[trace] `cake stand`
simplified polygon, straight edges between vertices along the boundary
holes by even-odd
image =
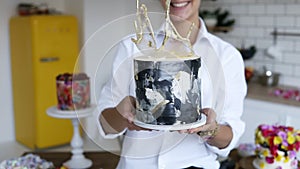
[[[74,130],[73,135],[71,142],[72,151],[72,156],[70,160],[66,161],[63,165],[67,167],[72,169],[77,168],[88,168],[92,166],[92,161],[86,158],[83,154],[83,141],[80,135],[79,128],[79,118],[84,118],[92,115],[93,112],[96,106],[92,105],[88,108],[73,111],[67,110],[60,110],[55,106],[53,106],[47,109],[47,114],[52,117],[66,119],[71,119]]]
[[[203,125],[206,123],[206,117],[202,112],[201,117],[202,118],[198,121],[192,123],[186,124],[182,124],[164,125],[158,125],[148,124],[140,121],[136,119],[134,119],[134,122],[137,126],[148,129],[157,130],[171,131],[180,130],[185,130],[202,126]]]

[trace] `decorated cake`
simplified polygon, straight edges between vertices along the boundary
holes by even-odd
[[[201,118],[200,113],[201,97],[200,90],[201,82],[199,77],[198,79],[198,72],[201,65],[200,57],[189,57],[184,59],[168,57],[162,59],[161,57],[156,59],[152,57],[138,57],[134,59],[136,91],[137,107],[136,117],[139,121],[150,124],[165,125],[182,124],[186,124],[195,122]]]
[[[89,107],[90,105],[90,86],[89,77],[84,73],[72,74],[68,73],[64,73],[57,76],[56,79],[57,101],[58,100],[57,108],[60,110],[77,110]]]
[[[298,163],[296,155],[299,150],[300,146],[300,131],[296,130],[292,127],[276,125],[261,125],[256,129],[255,136],[255,142],[257,146],[257,151],[256,149],[257,158],[253,161],[257,168],[266,169],[297,169]]]
[[[169,17],[169,9],[171,1],[167,0],[166,3],[167,8],[165,20],[165,29],[158,34],[154,33],[150,20],[147,14],[147,7],[143,4],[140,6],[137,0],[137,18],[135,24],[137,38],[132,40],[140,51],[134,58],[134,76],[136,87],[136,124],[145,128],[158,129],[158,130],[170,127],[174,130],[186,129],[199,126],[205,124],[205,117],[202,118],[201,110],[201,80],[199,75],[201,66],[201,58],[194,53],[189,37],[193,28],[194,23],[187,23],[189,30],[186,37],[182,37],[178,32]]]

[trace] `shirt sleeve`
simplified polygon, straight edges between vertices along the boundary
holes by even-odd
[[[239,139],[244,132],[245,128],[245,123],[241,120],[242,112],[243,114],[244,101],[246,94],[247,89],[244,72],[244,65],[241,54],[231,45],[227,46],[222,52],[223,57],[221,57],[221,62],[223,69],[224,76],[225,82],[225,97],[223,111],[218,119],[219,124],[225,124],[229,125],[232,129],[233,137],[229,145],[225,149],[220,149],[214,146],[207,144],[207,147],[213,152],[223,157],[227,156],[230,152],[236,145]]]
[[[103,87],[100,94],[98,102],[98,113],[99,111],[97,122],[99,131],[101,135],[105,138],[112,139],[124,134],[125,130],[117,134],[105,134],[103,130],[102,126],[99,120],[101,114],[104,109],[115,107],[125,96],[134,96],[134,88],[133,69],[133,62],[132,58],[134,53],[133,48],[132,42],[126,41],[122,41],[118,46],[116,51],[115,58],[113,63],[111,77],[108,81]]]

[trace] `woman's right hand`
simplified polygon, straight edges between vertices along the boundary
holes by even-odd
[[[143,128],[142,128],[138,126],[133,123],[135,114],[135,106],[136,101],[134,97],[130,96],[126,96],[116,107],[116,109],[121,116],[128,122],[125,123],[127,123],[126,125],[129,130],[148,130]]]
[[[135,109],[135,98],[131,96],[126,96],[116,107],[116,109],[123,118],[127,119],[129,123],[132,123],[134,119]]]

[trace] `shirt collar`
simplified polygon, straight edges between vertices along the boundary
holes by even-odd
[[[203,38],[208,38],[209,31],[208,33],[205,23],[202,18],[199,17],[200,23],[201,25],[197,36],[197,40],[199,40]]]

